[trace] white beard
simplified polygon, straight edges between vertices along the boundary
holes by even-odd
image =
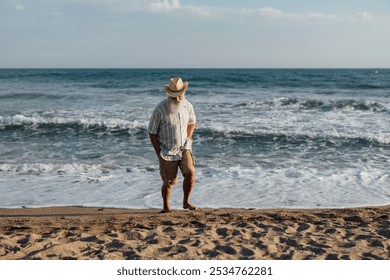
[[[169,108],[170,106],[170,111],[173,115],[174,114],[178,113],[183,106],[183,100],[177,103],[170,101]]]

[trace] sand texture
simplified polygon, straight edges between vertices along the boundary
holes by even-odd
[[[158,210],[139,210],[67,207],[38,208],[34,209],[0,209],[0,259],[299,259],[390,259],[390,206],[365,208],[316,210],[257,210],[235,209],[201,209],[194,211],[176,211],[166,214],[160,214]]]

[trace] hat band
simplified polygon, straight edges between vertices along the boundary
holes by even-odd
[[[169,90],[172,92],[179,92],[183,91],[184,87],[184,84],[183,87],[179,90],[172,90],[169,86]]]

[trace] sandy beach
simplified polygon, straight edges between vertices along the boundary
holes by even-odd
[[[73,207],[63,207],[7,209],[0,209],[0,259],[71,259],[235,259],[292,259],[296,260],[317,259],[386,259],[390,259],[390,206],[361,208],[313,210],[284,209],[272,210],[240,209],[199,209],[195,211],[176,211],[166,214],[160,214],[158,209],[139,210]]]

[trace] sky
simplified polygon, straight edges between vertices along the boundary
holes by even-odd
[[[324,1],[302,0],[118,0],[0,0],[0,68],[368,68],[390,68],[390,0],[330,0]]]

